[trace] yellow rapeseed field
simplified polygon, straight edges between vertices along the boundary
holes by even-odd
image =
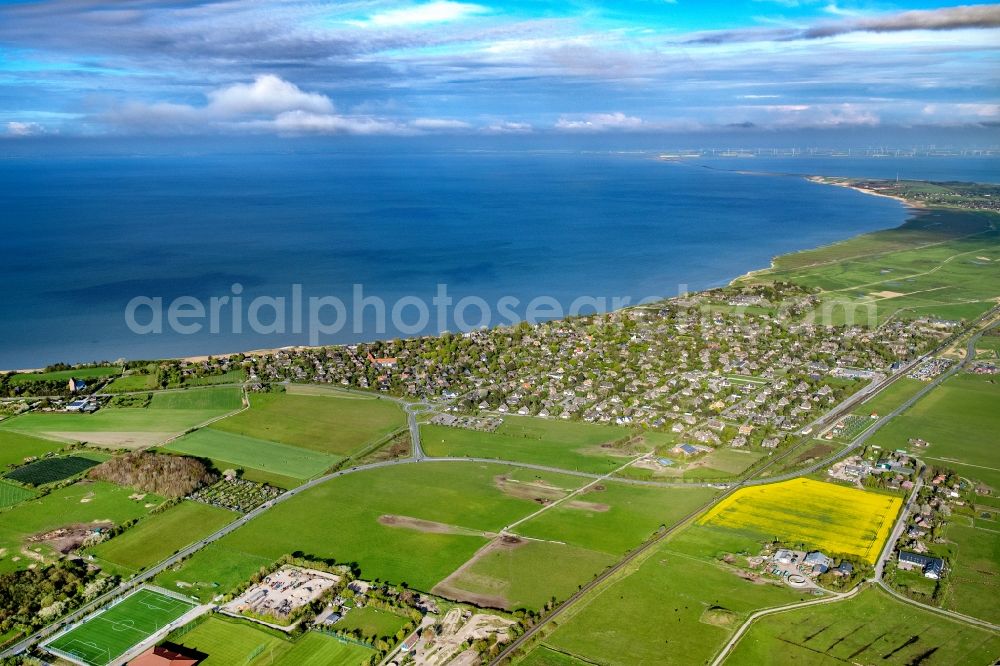
[[[740,489],[715,506],[699,519],[698,523],[750,530],[787,542],[803,542],[828,553],[847,553],[859,556],[872,563],[876,562],[892,527],[902,502],[901,498],[803,478]]]

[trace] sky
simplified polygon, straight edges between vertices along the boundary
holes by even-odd
[[[831,0],[689,0],[539,1],[373,0],[329,2],[318,0],[0,0],[0,138],[176,136],[518,136],[829,130],[877,132],[920,127],[930,138],[939,130],[971,127],[996,140],[1000,126],[1000,4]]]

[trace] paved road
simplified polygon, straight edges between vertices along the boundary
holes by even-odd
[[[311,480],[262,505],[214,533],[186,547],[167,559],[139,574],[52,624],[0,652],[0,658],[12,656],[21,652],[53,635],[69,623],[73,623],[117,597],[126,593],[205,547],[229,534],[270,509],[302,492],[335,478],[353,473],[403,464],[427,462],[476,462],[507,465],[595,478],[601,475],[569,471],[545,466],[483,458],[427,458],[422,449],[416,414],[433,407],[427,402],[410,403],[395,397],[381,396],[402,405],[406,412],[413,450],[411,457],[346,468]],[[810,473],[863,444],[871,434],[889,420],[908,408],[931,389],[956,372],[974,357],[974,346],[982,332],[970,338],[965,359],[934,380],[927,387],[877,423],[853,442],[849,448],[809,468],[784,475],[754,481],[748,480],[726,486],[718,484],[673,484],[630,479],[615,479],[622,482],[646,485],[681,486],[687,487],[708,486],[722,488],[726,491],[711,501],[706,506],[720,500],[741,486],[774,482]],[[552,612],[546,619],[524,634],[500,654],[494,662],[498,662],[509,655],[545,624],[581,598],[588,592],[640,555],[697,516],[706,507],[700,507],[668,529],[634,550],[615,565],[586,585]],[[993,628],[990,624],[947,611],[926,606],[931,610],[963,620]],[[899,377],[898,373],[878,384],[877,390],[867,390],[865,398],[883,390]],[[850,399],[834,412],[839,413],[848,406],[854,406]],[[823,422],[831,417],[829,413],[813,423]],[[910,603],[916,603],[897,594],[890,589],[891,593]],[[879,584],[887,588],[879,579]]]
[[[66,616],[59,622],[41,629],[37,632],[0,652],[0,658],[15,655],[57,633],[59,629],[69,623],[75,622],[114,599],[130,591],[214,542],[233,532],[277,505],[303,492],[333,479],[350,474],[399,465],[426,463],[484,463],[511,466],[596,479],[602,479],[605,475],[577,472],[571,472],[561,469],[526,463],[485,458],[446,457],[442,458],[430,458],[422,455],[418,458],[414,456],[345,468],[311,480],[282,494],[273,500],[260,506],[212,534],[182,549],[167,559],[137,575]],[[673,483],[662,483],[628,479],[614,479],[619,482],[670,487],[707,487],[713,484]],[[419,450],[419,443],[414,448],[414,454]],[[419,442],[419,430],[414,441]]]

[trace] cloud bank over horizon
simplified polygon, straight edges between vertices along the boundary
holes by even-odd
[[[400,136],[636,133],[900,127],[998,127],[1000,123],[1000,5],[915,2],[890,6],[884,3],[769,0],[678,2],[489,2],[366,0],[343,2],[280,0],[251,4],[211,0],[34,0],[0,5],[0,137],[235,134]]]

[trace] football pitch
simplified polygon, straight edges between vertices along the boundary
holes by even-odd
[[[114,605],[90,617],[67,632],[60,635],[44,646],[51,652],[68,658],[72,661],[90,666],[105,666],[160,630],[195,608],[195,604],[149,588],[142,588]]]

